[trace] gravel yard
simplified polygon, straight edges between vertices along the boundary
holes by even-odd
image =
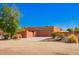
[[[35,37],[33,38],[26,38],[18,40],[0,40],[0,55],[77,55],[78,54],[79,56],[79,44],[65,43],[61,42],[57,42],[51,41],[53,42],[49,42],[45,41],[47,42],[41,41],[39,40],[43,40],[50,37]]]

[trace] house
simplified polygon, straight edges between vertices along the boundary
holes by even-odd
[[[62,29],[58,28],[59,27],[49,26],[43,26],[39,27],[29,27],[25,28],[25,30],[18,33],[21,34],[23,38],[30,37],[50,37],[52,32],[61,32]]]

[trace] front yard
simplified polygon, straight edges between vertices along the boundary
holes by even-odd
[[[71,43],[56,42],[55,41],[49,42],[45,41],[39,41],[43,39],[44,40],[44,37],[39,37],[35,38],[36,37],[32,38],[26,38],[28,39],[24,38],[26,39],[16,40],[1,40],[0,43],[0,54],[3,55],[8,55],[6,54],[13,55],[18,55],[16,54],[23,55],[66,55],[64,54],[68,55],[71,54],[69,55],[74,54],[79,54],[79,44]],[[46,36],[45,40],[47,38]],[[34,42],[33,40],[34,39]]]

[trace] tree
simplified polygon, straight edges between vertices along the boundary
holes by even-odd
[[[74,32],[79,32],[79,28],[74,28]],[[72,32],[73,32],[73,29],[72,28],[68,28],[67,31]]]
[[[12,37],[17,31],[19,26],[18,23],[19,22],[18,19],[19,14],[15,7],[11,8],[6,4],[3,4],[1,8],[0,9],[0,27],[5,33],[9,33],[11,36]]]
[[[75,32],[79,32],[79,28],[75,28]]]
[[[72,32],[74,30],[72,28],[68,28],[67,30],[68,32]]]

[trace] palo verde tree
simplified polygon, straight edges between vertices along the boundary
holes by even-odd
[[[11,37],[17,32],[19,25],[18,24],[19,20],[18,22],[19,13],[14,5],[12,8],[7,5],[8,4],[3,4],[1,8],[0,9],[0,28],[1,28],[3,32],[8,33],[12,36]]]

